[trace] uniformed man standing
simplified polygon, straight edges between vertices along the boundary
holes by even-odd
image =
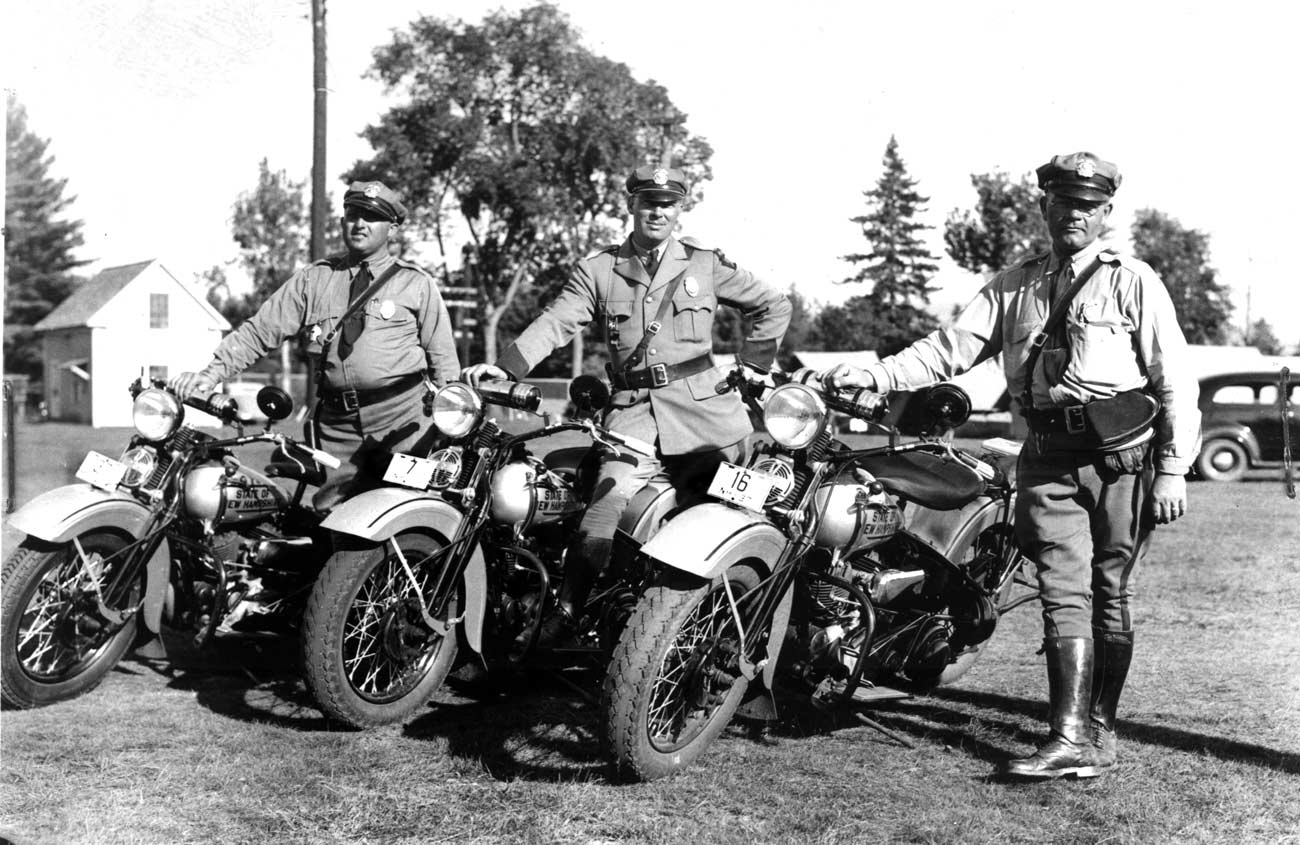
[[[864,370],[838,364],[826,374],[833,384],[884,391],[912,389],[950,378],[1001,352],[1009,391],[1025,421],[1017,420],[1020,436],[1029,428],[1017,472],[1016,531],[1024,552],[1037,563],[1048,669],[1051,731],[1048,741],[1028,757],[1010,760],[1003,771],[1018,778],[1093,777],[1116,763],[1115,716],[1134,646],[1132,603],[1136,571],[1146,551],[1153,522],[1168,523],[1184,515],[1187,506],[1185,479],[1200,435],[1196,379],[1187,366],[1186,344],[1167,290],[1149,266],[1099,243],[1121,177],[1115,165],[1084,152],[1055,157],[1037,170],[1041,206],[1053,249],[996,275],[948,328],[936,331],[900,353]],[[1160,403],[1154,422],[1102,447],[1100,427],[1137,420],[1127,399],[1143,391]],[[1062,331],[1042,332],[1055,305],[1065,300]],[[1031,373],[1026,371],[1034,344],[1042,345]]]
[[[291,337],[304,336],[318,374],[318,405],[308,426],[308,437],[316,446],[341,458],[351,456],[339,470],[332,471],[313,499],[313,505],[323,511],[350,495],[377,484],[391,451],[415,452],[432,430],[421,403],[428,382],[437,387],[457,377],[459,366],[449,315],[432,277],[416,264],[390,255],[389,242],[393,229],[405,219],[406,210],[396,193],[378,181],[352,183],[345,193],[342,224],[347,253],[317,261],[296,273],[267,299],[257,312],[218,344],[212,362],[199,373],[185,372],[171,380],[171,386],[183,396],[212,390],[217,383],[231,378]]]
[[[639,461],[607,454],[601,465],[595,492],[567,561],[557,612],[545,619],[538,642],[551,645],[570,633],[595,579],[608,562],[619,517],[633,495],[656,476],[666,476],[679,486],[712,474],[720,461],[738,461],[753,426],[737,394],[716,392],[730,365],[716,365],[712,355],[712,328],[719,304],[735,307],[752,323],[739,355],[742,363],[765,372],[772,364],[792,311],[787,296],[731,262],[719,251],[673,235],[688,189],[685,174],[676,169],[641,167],[625,181],[634,228],[627,240],[580,260],[560,295],[502,354],[495,365],[482,364],[466,367],[465,376],[472,385],[485,378],[521,378],[555,349],[567,343],[592,320],[597,319],[608,350],[613,394],[605,424],[615,431],[656,445],[657,459]]]

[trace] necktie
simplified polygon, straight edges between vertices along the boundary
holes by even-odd
[[[652,249],[645,254],[644,265],[648,275],[653,279],[659,264],[658,253],[658,249]]]
[[[363,331],[365,324],[365,309],[363,304],[352,311],[343,322],[339,351],[340,359],[346,359],[351,353],[353,346]],[[362,262],[352,280],[349,289],[349,307],[362,296],[372,281],[371,275],[367,262]]]
[[[1067,319],[1061,319],[1049,339],[1044,349],[1043,368],[1048,384],[1054,386],[1060,383],[1070,357],[1070,349],[1068,340]],[[1049,292],[1049,313],[1058,303],[1060,298],[1066,296],[1074,281],[1073,263],[1065,259],[1053,278]]]

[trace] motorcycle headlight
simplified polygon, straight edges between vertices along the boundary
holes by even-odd
[[[134,427],[146,440],[159,441],[166,439],[178,428],[183,418],[183,409],[179,400],[171,394],[163,390],[151,388],[143,391],[135,398],[132,411]]]
[[[433,489],[446,489],[459,478],[463,466],[462,453],[459,448],[449,448],[436,451],[430,458],[434,465],[429,483],[429,487]]]
[[[143,446],[129,448],[122,456],[120,461],[126,465],[127,469],[120,483],[125,486],[132,487],[137,487],[151,476],[157,464],[157,454],[153,447]]]
[[[434,396],[432,422],[440,432],[451,438],[461,438],[475,429],[482,417],[484,405],[478,393],[466,384],[454,383],[440,388]]]
[[[792,449],[804,448],[811,444],[818,435],[826,419],[827,409],[819,395],[805,385],[790,383],[777,388],[768,398],[764,407],[764,425],[769,434],[779,445]]]

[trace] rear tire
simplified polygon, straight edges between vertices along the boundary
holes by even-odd
[[[442,638],[423,625],[419,604],[409,579],[390,542],[368,548],[339,550],[330,558],[314,586],[304,614],[302,636],[305,681],[324,714],[350,726],[362,728],[402,722],[424,707],[440,688],[454,662],[459,644],[454,630]],[[445,548],[441,540],[427,534],[411,532],[397,536],[397,543],[420,584],[420,592],[426,603],[431,603],[433,589],[448,557],[427,558]],[[455,585],[439,621],[457,618],[462,601],[459,585]]]
[[[56,546],[29,536],[5,562],[0,577],[0,696],[6,704],[23,710],[77,697],[96,687],[133,643],[138,623],[134,615],[112,635],[104,634],[105,622],[96,614],[92,586],[72,541]],[[111,531],[91,531],[77,538],[88,557],[108,558],[130,545],[130,538]],[[133,588],[115,610],[123,610],[139,603],[142,584]],[[121,556],[103,565],[101,584],[127,556]]]
[[[606,743],[618,776],[631,780],[650,780],[676,773],[693,763],[726,727],[743,699],[749,682],[742,676],[730,677],[730,662],[718,645],[738,645],[734,618],[720,578],[694,587],[662,584],[651,587],[642,597],[615,649],[603,688],[602,703]],[[755,568],[743,563],[730,567],[725,574],[737,599],[757,586],[761,578]]]

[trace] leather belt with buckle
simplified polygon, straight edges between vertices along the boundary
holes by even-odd
[[[714,365],[710,355],[706,354],[678,364],[656,364],[646,368],[629,372],[614,372],[611,377],[611,383],[616,390],[642,389],[652,389],[661,388],[673,382],[710,369]]]
[[[381,387],[370,389],[337,389],[326,386],[320,390],[320,399],[323,405],[330,410],[349,412],[392,398],[412,388],[423,380],[423,373],[418,372],[405,375]]]
[[[1044,434],[1061,432],[1078,435],[1087,433],[1090,429],[1084,405],[1071,405],[1062,407],[1026,410],[1025,417],[1032,431],[1038,434]]]

